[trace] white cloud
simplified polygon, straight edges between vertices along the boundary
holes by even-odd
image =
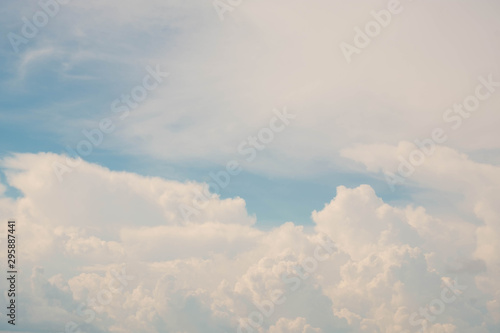
[[[499,301],[497,291],[500,287],[495,276],[499,275],[498,266],[500,262],[498,243],[492,240],[500,238],[500,230],[498,223],[500,212],[493,198],[498,197],[500,189],[500,168],[496,166],[474,162],[465,155],[447,147],[437,146],[435,151],[422,165],[415,167],[416,171],[409,179],[419,186],[450,194],[459,192],[462,196],[455,203],[459,211],[473,214],[480,222],[479,226],[475,223],[458,223],[454,220],[452,224],[446,222],[430,223],[429,217],[417,217],[418,211],[411,214],[410,224],[419,230],[420,234],[437,246],[442,247],[442,252],[452,249],[459,255],[454,261],[461,257],[463,262],[459,264],[459,269],[467,269],[478,273],[475,278],[478,288],[485,292],[488,290],[492,298],[488,303],[490,314],[497,322],[500,317],[499,309],[496,305]],[[349,150],[345,155],[366,165],[367,169],[396,173],[398,166],[398,156],[407,156],[416,147],[406,142],[401,142],[397,147],[361,146]],[[376,158],[379,152],[386,158],[382,159]]]
[[[236,156],[236,147],[239,142],[266,124],[273,108],[285,105],[298,116],[297,121],[289,128],[253,163],[245,167],[263,173],[304,175],[327,169],[329,162],[341,166],[337,151],[353,143],[379,142],[393,144],[401,140],[418,138],[443,122],[442,117],[444,110],[474,91],[478,76],[492,74],[499,79],[496,63],[500,49],[491,47],[492,33],[499,24],[486,13],[491,9],[466,4],[443,7],[447,13],[446,17],[429,14],[436,12],[435,3],[425,2],[405,4],[406,10],[353,64],[347,66],[338,47],[340,41],[352,38],[354,26],[364,23],[371,10],[385,7],[385,3],[347,6],[339,2],[321,1],[304,3],[299,1],[251,1],[239,6],[224,23],[207,24],[195,37],[184,41],[182,49],[166,51],[165,60],[158,58],[163,67],[173,72],[169,82],[156,97],[143,105],[119,133],[122,142],[152,156],[173,161],[184,161],[194,157],[221,163]],[[499,140],[492,124],[497,116],[491,112],[500,104],[498,94],[485,103],[458,135],[451,137],[450,144],[467,150],[496,149]],[[466,28],[460,22],[471,20],[470,16],[482,18],[482,28],[470,25]],[[471,46],[465,50],[462,43],[448,43],[458,32]],[[480,127],[485,134],[485,139],[477,140],[475,134]],[[436,35],[435,30],[442,24],[449,27]],[[430,50],[434,50],[432,60],[427,60]],[[311,162],[320,160],[325,164]]]
[[[483,199],[474,206],[484,225],[463,222],[458,223],[429,215],[422,207],[394,207],[384,203],[367,184],[351,189],[339,187],[335,198],[321,210],[313,213],[316,229],[310,232],[290,222],[269,231],[258,230],[248,221],[253,221],[240,206],[239,200],[213,198],[213,217],[187,223],[177,216],[176,205],[187,200],[201,184],[176,182],[113,171],[84,162],[61,184],[53,174],[51,162],[66,157],[52,154],[18,154],[4,160],[2,164],[9,185],[19,189],[24,196],[10,201],[10,209],[0,211],[17,217],[22,244],[20,255],[24,272],[33,269],[32,281],[22,280],[20,285],[27,298],[26,311],[32,315],[25,325],[58,331],[64,330],[64,323],[72,321],[91,332],[109,331],[128,332],[140,330],[146,332],[236,332],[238,325],[246,322],[251,313],[262,311],[263,323],[254,332],[399,332],[406,329],[417,331],[410,318],[418,322],[424,318],[418,311],[440,296],[445,283],[457,277],[460,284],[468,288],[427,325],[437,332],[480,332],[497,327],[499,286],[497,280],[498,257],[495,251],[498,213],[492,200]],[[308,275],[294,269],[314,257],[322,235],[328,235],[338,247]],[[132,277],[119,293],[111,293],[119,284],[113,274],[123,270]],[[482,167],[460,158],[454,165],[483,173]],[[269,301],[279,289],[285,301],[274,305],[268,315]],[[88,325],[83,322],[91,317],[92,310],[95,317]],[[109,302],[91,304],[110,296]]]
[[[135,155],[147,154],[152,158],[191,164],[193,159],[222,164],[235,157],[237,144],[267,124],[273,108],[286,106],[298,115],[298,120],[268,147],[247,169],[264,173],[296,175],[309,175],[328,170],[330,166],[345,167],[337,152],[355,143],[380,143],[392,145],[402,140],[411,140],[427,136],[432,128],[441,125],[444,110],[473,93],[479,76],[491,75],[500,81],[497,61],[500,51],[494,42],[499,23],[493,13],[498,12],[498,2],[489,0],[477,4],[448,1],[438,4],[430,1],[402,2],[405,10],[348,66],[339,47],[339,42],[352,40],[355,27],[366,23],[371,11],[387,8],[387,1],[359,4],[322,0],[310,2],[280,0],[272,3],[263,0],[247,1],[229,14],[221,23],[210,1],[119,1],[72,3],[63,8],[44,32],[44,46],[28,51],[26,58],[49,47],[65,55],[65,67],[79,68],[95,61],[118,64],[128,71],[102,73],[109,81],[140,80],[139,72],[147,65],[159,64],[171,73],[169,80],[133,112],[104,146]],[[499,92],[493,94],[456,134],[450,136],[449,145],[470,152],[498,149],[497,115],[494,111],[500,103]],[[85,125],[70,119],[64,131],[67,141]],[[75,42],[79,47],[69,48]]]
[[[292,320],[284,318],[280,318],[274,326],[270,327],[269,333],[319,333],[323,332],[320,329],[311,327],[308,323],[307,325],[305,318],[298,317]]]

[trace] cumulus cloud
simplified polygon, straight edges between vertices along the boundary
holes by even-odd
[[[290,222],[268,231],[257,230],[253,225],[254,219],[247,214],[241,199],[221,199],[214,195],[205,209],[213,210],[209,217],[188,223],[178,216],[178,204],[188,203],[203,184],[178,182],[110,170],[83,161],[61,184],[53,173],[52,162],[65,160],[66,156],[42,154],[16,154],[3,160],[2,165],[9,186],[17,188],[22,194],[18,199],[2,198],[2,214],[17,216],[22,243],[20,247],[23,270],[33,274],[20,282],[22,292],[29,301],[24,305],[31,316],[25,319],[25,327],[63,331],[66,325],[78,327],[83,331],[150,332],[303,332],[416,332],[424,324],[431,332],[484,332],[498,328],[498,293],[496,244],[498,211],[493,200],[483,196],[472,206],[482,224],[451,221],[430,215],[422,207],[396,207],[385,203],[368,184],[353,188],[338,187],[336,197],[321,210],[313,212],[314,231]],[[431,305],[441,298],[444,290],[455,284],[456,297],[437,315]],[[458,156],[454,166],[483,173],[483,167]],[[494,183],[495,169],[491,168],[490,184]]]
[[[478,288],[484,291],[489,290],[492,298],[488,303],[491,316],[498,322],[498,295],[496,291],[499,287],[494,276],[498,275],[498,266],[499,262],[497,244],[493,239],[498,239],[500,235],[497,221],[500,214],[498,207],[492,200],[498,196],[500,188],[500,170],[497,166],[475,162],[466,155],[447,147],[437,146],[434,153],[426,158],[425,163],[414,166],[415,171],[407,180],[424,187],[450,194],[457,192],[463,194],[455,203],[460,210],[474,215],[479,222],[460,223],[456,220],[446,226],[441,223],[429,225],[429,218],[423,218],[412,219],[411,223],[427,239],[435,238],[434,243],[438,240],[442,247],[453,248],[460,242],[464,246],[462,251],[455,247],[455,253],[468,253],[467,258],[460,261],[455,260],[458,265],[457,269],[478,273],[475,277]],[[364,164],[368,170],[386,172],[397,173],[401,165],[401,157],[407,158],[412,151],[419,150],[416,146],[407,142],[401,142],[397,147],[361,146],[345,150],[345,156]],[[452,229],[456,230],[450,235],[453,240],[451,245],[448,237],[441,238],[446,229],[449,233]],[[379,159],[375,156],[379,153],[388,158]]]

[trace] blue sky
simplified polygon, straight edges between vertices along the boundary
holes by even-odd
[[[413,332],[426,325],[434,332],[497,332],[500,326],[499,241],[500,146],[499,131],[500,82],[498,1],[376,1],[360,3],[320,0],[240,0],[191,1],[173,0],[121,1],[5,0],[0,13],[0,217],[20,220],[22,274],[18,283],[25,296],[18,316],[25,316],[17,331],[60,332],[73,323],[86,332],[244,332],[275,333],[362,332]],[[278,290],[290,287],[279,276],[298,277],[296,268],[314,259],[318,264],[282,304],[268,299]],[[220,189],[203,192],[211,173],[225,172],[233,160],[243,169]],[[122,269],[136,277],[118,293],[106,290]],[[88,299],[111,292],[111,301],[93,309]],[[441,313],[428,304],[439,304],[447,291],[456,296]],[[48,19],[27,37],[35,18]],[[12,330],[1,312],[0,330]],[[260,324],[250,321],[255,310],[263,318]],[[269,316],[258,304],[273,304]],[[96,315],[86,321],[81,307]],[[80,152],[85,143],[91,147],[89,155]],[[423,316],[421,308],[432,312],[433,319]],[[329,253],[323,262],[316,254]],[[5,230],[0,230],[0,241],[5,241]],[[94,145],[84,132],[93,133]],[[186,218],[186,209],[197,212]]]
[[[112,59],[89,59],[75,64],[67,71],[69,54],[82,47],[78,41],[67,42],[57,45],[62,51],[47,51],[41,39],[57,38],[51,35],[59,22],[50,22],[39,34],[37,38],[20,47],[22,53],[17,53],[6,43],[3,53],[5,64],[2,76],[2,114],[0,147],[3,157],[13,153],[34,153],[41,152],[66,153],[66,145],[73,147],[84,137],[80,131],[92,128],[93,122],[111,115],[110,102],[141,80],[143,69],[137,64],[121,63],[114,61],[121,53],[131,51],[136,54],[126,56],[142,58],[166,50],[148,42],[148,33],[156,33],[155,38],[164,40],[166,45],[178,43],[179,33],[157,25],[153,31],[134,31],[108,43],[102,40],[88,41],[89,47],[97,49],[96,54],[108,56]],[[319,209],[334,196],[336,187],[340,185],[353,186],[368,183],[380,189],[380,195],[387,200],[402,200],[407,190],[403,189],[396,194],[392,193],[384,182],[363,173],[347,170],[336,171],[328,167],[318,175],[296,176],[269,175],[250,171],[244,172],[233,179],[231,185],[220,193],[223,198],[238,196],[243,197],[247,202],[249,212],[257,215],[262,227],[276,226],[286,221],[295,220],[302,224],[311,224],[310,215],[313,210]],[[195,157],[188,160],[160,159],[153,155],[138,156],[124,147],[117,148],[106,146],[107,141],[117,140],[112,135],[105,137],[105,146],[96,148],[86,160],[108,167],[112,170],[134,172],[148,176],[159,176],[182,181],[191,180],[205,182],[210,171],[217,171],[221,165]],[[116,37],[117,31],[110,31],[104,38]],[[41,47],[42,51],[37,58],[36,53]],[[183,100],[190,105],[194,101]],[[241,133],[242,140],[246,133]],[[169,144],[165,142],[166,151]],[[171,52],[167,46],[167,53]]]

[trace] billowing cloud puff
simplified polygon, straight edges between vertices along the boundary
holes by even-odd
[[[422,207],[395,207],[383,202],[368,184],[353,188],[338,187],[336,197],[321,210],[311,213],[315,226],[313,231],[289,222],[264,232],[253,226],[255,219],[247,214],[243,199],[222,199],[212,194],[198,216],[187,222],[179,213],[180,204],[192,205],[197,192],[204,189],[203,184],[178,182],[113,171],[85,162],[76,167],[60,183],[52,167],[54,162],[64,162],[67,157],[53,154],[18,154],[3,160],[2,165],[7,181],[3,186],[17,188],[22,194],[16,199],[1,197],[1,215],[17,218],[22,273],[18,284],[26,302],[21,305],[30,316],[23,318],[22,326],[29,330],[100,332],[257,332],[261,333],[376,332],[416,332],[424,326],[431,332],[487,332],[498,328],[499,285],[495,275],[498,264],[496,245],[498,212],[493,199],[485,195],[495,192],[495,168],[480,165],[458,155],[452,165],[490,178],[488,187],[477,191],[467,199],[478,198],[469,203],[481,224],[432,216]],[[467,180],[454,179],[452,186],[471,186]],[[484,167],[492,174],[484,174]]]

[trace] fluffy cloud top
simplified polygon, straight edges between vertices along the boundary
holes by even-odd
[[[254,218],[247,215],[242,198],[220,200],[215,194],[208,201],[202,218],[187,222],[179,216],[179,204],[190,204],[203,184],[178,182],[113,171],[83,161],[61,184],[51,168],[54,162],[63,162],[67,157],[53,154],[19,154],[3,160],[2,167],[7,177],[7,185],[18,189],[23,194],[17,199],[2,197],[0,201],[1,216],[17,216],[22,271],[20,285],[26,315],[19,327],[35,332],[46,330],[58,332],[77,327],[83,332],[295,332],[306,333],[329,332],[417,332],[423,325],[433,332],[486,332],[498,329],[499,310],[498,257],[496,249],[499,234],[495,223],[500,215],[492,197],[476,194],[467,198],[481,224],[430,216],[422,207],[394,207],[383,202],[367,184],[353,189],[338,187],[336,197],[321,210],[313,212],[314,230],[307,230],[290,222],[269,231],[262,231],[253,227]],[[458,154],[452,165],[490,177],[490,187],[483,189],[490,195],[497,180],[493,166],[490,175],[482,171],[486,166],[471,162]],[[436,158],[453,152],[439,150]]]

